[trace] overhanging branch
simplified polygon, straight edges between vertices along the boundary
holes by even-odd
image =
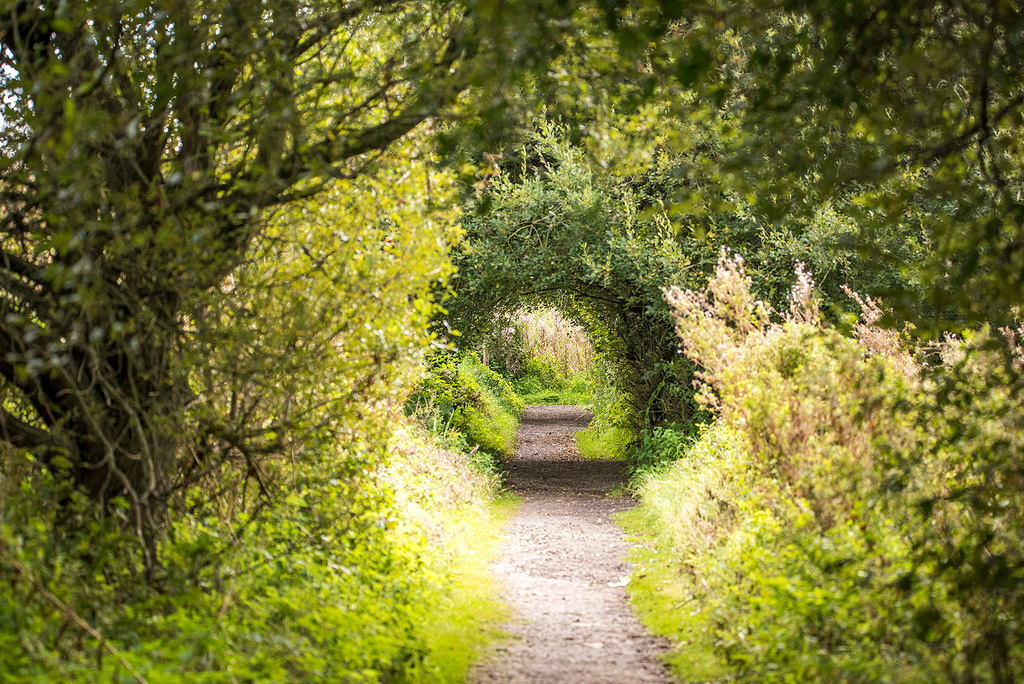
[[[20,448],[54,447],[58,446],[48,430],[37,427],[19,419],[4,409],[0,409],[0,438],[14,446]]]

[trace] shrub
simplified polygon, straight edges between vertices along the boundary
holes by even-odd
[[[483,365],[479,356],[474,353],[439,352],[431,357],[429,369],[419,388],[406,404],[407,412],[415,415],[432,430],[480,454],[477,463],[486,471],[496,471],[496,459],[508,457],[514,452],[518,416],[524,406],[524,402],[511,383],[499,374]]]
[[[665,609],[642,581],[636,589],[662,630],[692,644],[700,664],[713,649],[718,661],[705,668],[716,677],[734,675],[759,681],[1011,681],[1024,665],[1023,578],[1024,499],[1020,464],[1024,410],[1015,398],[1024,361],[1012,335],[984,332],[944,353],[952,364],[922,373],[890,335],[867,322],[878,304],[864,300],[865,317],[852,340],[820,324],[808,275],[799,273],[790,310],[774,322],[769,308],[751,297],[741,259],[724,257],[706,292],[670,292],[684,351],[702,365],[700,399],[720,413],[719,426],[706,431],[668,470],[650,472],[638,485],[644,505],[636,516],[655,526],[661,537],[659,578],[671,579],[677,608]]]

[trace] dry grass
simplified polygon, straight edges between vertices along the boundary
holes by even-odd
[[[522,308],[513,314],[510,323],[497,325],[488,337],[486,347],[489,357],[499,360],[499,364],[509,376],[517,376],[527,359],[535,359],[543,362],[567,378],[590,372],[594,364],[594,350],[587,332],[556,309],[548,307]]]
[[[591,371],[594,361],[594,351],[588,334],[583,328],[568,319],[556,309],[544,308],[523,310],[517,318],[524,331],[524,350],[527,357],[546,360],[567,377]]]
[[[859,304],[862,311],[861,316],[854,328],[854,335],[867,351],[868,354],[881,356],[890,360],[894,369],[907,380],[917,378],[920,370],[913,358],[902,345],[897,331],[877,325],[884,313],[879,302],[868,296],[863,297],[843,284],[842,290]]]

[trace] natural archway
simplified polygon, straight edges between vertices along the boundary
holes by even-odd
[[[693,364],[681,357],[662,289],[674,285],[688,286],[690,278],[700,277],[703,269],[695,268],[691,245],[684,245],[663,213],[643,211],[643,196],[628,186],[615,186],[595,175],[581,151],[559,140],[556,131],[547,128],[536,137],[534,151],[540,161],[528,170],[525,159],[516,175],[497,170],[485,191],[475,198],[462,223],[467,235],[454,257],[460,273],[453,283],[458,295],[449,305],[449,323],[461,331],[464,344],[492,326],[496,314],[509,313],[525,304],[542,304],[556,308],[588,330],[599,353],[612,365],[621,392],[630,398],[638,424],[691,421],[697,412],[692,395]],[[703,261],[714,247],[707,243],[696,261]]]

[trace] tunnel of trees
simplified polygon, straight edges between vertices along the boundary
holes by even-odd
[[[685,173],[694,164],[688,157],[707,153],[699,148],[688,152],[655,142],[647,152],[652,162],[625,176],[609,170],[609,159],[572,141],[567,127],[540,120],[521,147],[495,159],[492,155],[464,208],[461,242],[452,255],[458,273],[451,283],[455,297],[446,303],[446,324],[459,331],[462,345],[469,344],[523,304],[542,302],[559,308],[589,331],[599,353],[611,368],[618,388],[633,408],[631,418],[638,426],[694,422],[708,419],[694,400],[694,363],[681,354],[665,290],[672,287],[698,288],[708,281],[723,249],[744,254],[759,296],[779,310],[785,309],[798,261],[818,276],[833,320],[856,308],[856,303],[839,289],[842,284],[857,290],[898,292],[916,305],[920,295],[906,277],[904,268],[925,252],[904,236],[910,230],[900,225],[884,238],[852,240],[853,219],[830,207],[780,228],[759,217],[748,201],[706,178],[697,189]],[[678,217],[672,214],[681,202],[699,202],[703,207]]]
[[[419,653],[379,634],[419,630],[398,611],[374,614],[371,586],[407,607],[435,579],[396,540],[382,469],[396,451],[390,422],[421,381],[424,358],[441,347],[470,347],[522,303],[551,303],[586,328],[631,407],[634,428],[706,421],[693,387],[699,368],[681,349],[666,289],[702,290],[726,255],[742,254],[755,296],[784,313],[799,264],[814,275],[824,320],[849,334],[858,305],[842,287],[882,298],[887,320],[916,345],[976,333],[1002,368],[980,379],[937,374],[934,406],[920,414],[922,430],[995,395],[1010,397],[992,412],[1012,423],[1024,381],[1014,336],[978,332],[1019,327],[1024,291],[1024,13],[1019,2],[982,0],[687,2],[235,0],[0,1],[0,624],[0,673],[92,676],[81,639],[131,665],[120,653],[188,633],[155,659],[184,662],[200,651],[211,671],[227,672],[232,638],[268,658],[254,679],[318,670],[295,653],[344,650],[343,629],[309,627],[293,644],[256,645],[312,598],[302,592],[330,586],[367,610],[358,627],[384,656],[344,672],[411,673]],[[999,615],[1020,609],[1024,557],[1006,539],[1019,538],[1021,463],[1018,431],[1005,430],[979,446],[947,498],[967,502],[979,525],[932,554]],[[967,444],[985,431],[947,426],[949,443]],[[1014,642],[1024,631],[1003,620],[993,639]],[[135,608],[159,624],[146,633],[130,619]],[[994,655],[992,681],[1010,681]],[[340,625],[358,612],[336,611]]]

